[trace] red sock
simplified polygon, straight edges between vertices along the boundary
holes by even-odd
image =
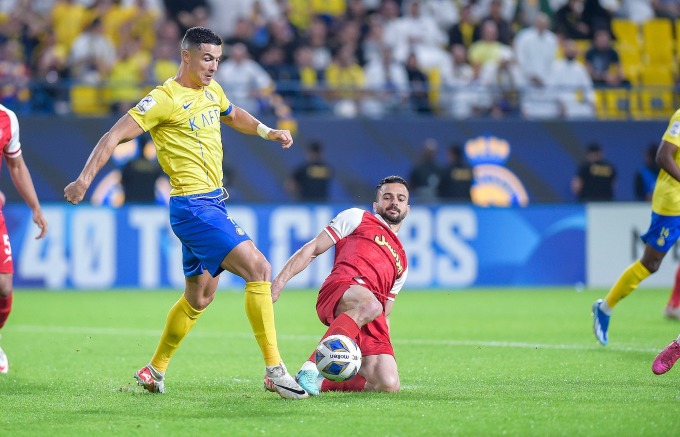
[[[12,305],[12,299],[13,293],[9,293],[11,294],[7,297],[0,297],[0,328],[2,328],[8,318],[11,311]]]
[[[354,392],[361,391],[365,390],[366,380],[362,375],[357,375],[352,378],[346,381],[340,382],[335,382],[328,380],[324,379],[321,387],[321,391],[337,391]]]
[[[345,313],[342,313],[333,321],[324,335],[323,334],[322,340],[331,335],[344,335],[356,341],[360,328],[352,318]],[[310,355],[309,361],[315,362],[315,351]]]
[[[676,307],[680,306],[680,267],[676,270],[675,281],[674,286],[667,305],[671,307]]]

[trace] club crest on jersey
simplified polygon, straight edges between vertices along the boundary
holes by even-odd
[[[154,106],[157,102],[152,96],[148,95],[142,99],[136,106],[136,107],[141,114],[145,114],[150,108]]]
[[[213,95],[207,90],[205,90],[205,94],[208,99],[213,102],[215,102],[215,99]]]
[[[397,268],[397,273],[400,274],[403,272],[403,266],[401,262],[399,254],[397,252],[386,239],[384,235],[375,235],[374,240],[378,245],[386,247],[395,259],[395,264]]]

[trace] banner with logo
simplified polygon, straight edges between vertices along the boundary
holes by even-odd
[[[484,286],[571,285],[585,281],[585,214],[583,206],[530,206],[526,208],[475,208],[467,206],[442,205],[427,207],[413,207],[399,233],[409,260],[408,288],[430,288],[453,289]],[[43,210],[50,226],[47,238],[36,240],[37,231],[28,208],[17,206],[6,207],[4,212],[12,245],[12,256],[15,268],[15,285],[52,288],[103,289],[122,287],[145,288],[184,287],[180,244],[170,229],[167,209],[160,206],[132,206],[119,208],[59,205],[46,205]],[[337,213],[352,205],[230,205],[228,209],[231,217],[246,231],[269,260],[275,274],[300,246],[317,235]],[[332,268],[333,255],[331,250],[315,260],[309,268],[290,281],[290,287],[317,288]],[[220,280],[221,288],[240,288],[244,285],[241,279],[225,272]]]

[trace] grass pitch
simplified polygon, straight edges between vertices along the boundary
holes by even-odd
[[[531,436],[643,436],[676,435],[680,421],[680,367],[660,377],[650,371],[652,358],[680,332],[680,324],[661,317],[668,290],[640,289],[617,307],[611,323],[609,347],[597,346],[591,330],[590,305],[605,292],[552,289],[523,291],[515,289],[439,292],[406,290],[397,299],[392,317],[392,334],[401,375],[402,391],[396,394],[366,393],[328,393],[303,401],[287,401],[262,390],[263,365],[243,309],[243,297],[241,292],[220,292],[175,356],[168,370],[165,395],[148,394],[135,385],[131,375],[151,359],[168,311],[179,295],[179,291],[57,292],[17,290],[13,312],[3,332],[2,346],[10,358],[10,374],[0,376],[0,436],[154,435],[260,435],[451,436]],[[309,354],[325,329],[315,316],[315,292],[287,291],[275,306],[280,349],[292,374]]]

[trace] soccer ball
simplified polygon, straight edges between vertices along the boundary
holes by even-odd
[[[315,358],[317,368],[321,375],[325,378],[332,381],[341,382],[350,379],[358,373],[361,365],[362,353],[355,341],[348,337],[343,335],[331,335],[320,342],[316,349]]]

